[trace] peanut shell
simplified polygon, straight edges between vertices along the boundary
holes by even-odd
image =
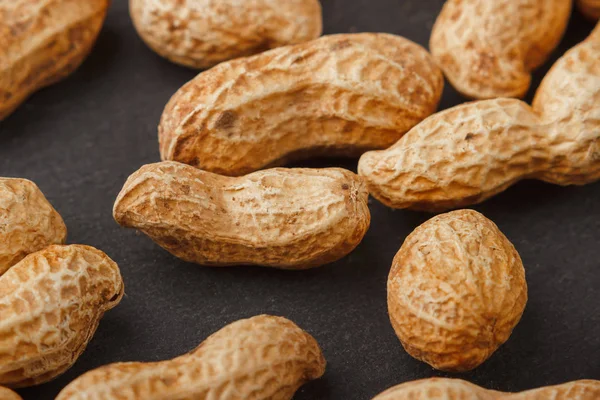
[[[262,315],[238,321],[228,325],[212,335],[193,351],[185,355],[166,361],[147,363],[132,362],[111,364],[86,373],[72,382],[58,395],[57,400],[111,399],[128,400],[193,399],[238,400],[290,400],[300,385],[324,375],[326,362],[315,339],[292,322],[284,318]]]
[[[430,55],[421,46],[395,35],[362,33],[326,36],[311,42],[280,48],[251,57],[227,62],[200,74],[181,88],[171,99],[164,110],[159,127],[160,152],[163,160],[175,160],[223,175],[238,176],[270,166],[281,165],[293,160],[319,155],[356,156],[367,150],[386,148],[416,124],[436,110],[443,88],[443,77]]]
[[[588,18],[592,20],[596,20],[600,19],[600,0],[578,0],[578,5],[581,12]]]
[[[129,0],[131,16],[137,31],[146,44],[160,55],[175,63],[194,68],[206,68],[231,59],[254,54],[277,47],[304,42],[319,37],[322,31],[321,7],[318,0],[193,0]]]
[[[30,254],[0,277],[0,385],[11,387],[24,387],[44,383],[57,377],[73,365],[91,339],[105,311],[111,309],[120,302],[124,288],[118,266],[104,253],[92,247],[79,245],[62,246],[52,245],[41,251]]]
[[[22,398],[16,393],[9,389],[8,388],[0,387],[0,400],[22,400]]]
[[[493,222],[474,210],[458,210],[432,218],[414,230],[407,238],[394,258],[388,279],[388,310],[392,325],[403,346],[410,355],[429,364],[436,369],[457,372],[468,371],[480,365],[502,344],[507,340],[521,317],[527,301],[527,287],[523,265],[519,255],[514,247]]]
[[[42,249],[51,244],[61,244],[65,242],[67,233],[66,227],[61,217],[44,196],[36,184],[26,179],[8,178],[0,178],[0,276],[12,266],[21,260],[28,254]]]
[[[115,203],[113,214],[116,221],[123,226],[139,229],[172,254],[186,261],[211,266],[250,264],[289,269],[304,269],[332,262],[346,255],[358,245],[369,227],[370,215],[367,203],[368,194],[360,178],[352,172],[338,168],[320,169],[271,169],[236,178],[226,177],[203,171],[181,163],[168,161],[144,166],[129,177]]]

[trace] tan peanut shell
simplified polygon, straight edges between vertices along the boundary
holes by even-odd
[[[544,79],[536,94],[532,107],[517,99],[496,99],[468,103],[434,114],[418,125],[387,150],[364,153],[359,162],[359,174],[364,177],[373,196],[390,207],[426,210],[441,210],[479,203],[504,190],[521,179],[537,179],[560,185],[582,185],[600,180],[600,25],[586,40],[569,51],[557,61]]]
[[[353,156],[370,149],[386,148],[397,140],[413,126],[436,110],[443,88],[443,77],[430,55],[421,46],[395,35],[362,33],[326,36],[311,42],[277,49],[252,57],[226,62],[200,74],[181,88],[171,99],[164,110],[159,127],[160,150],[162,159],[183,162],[218,174],[238,176],[269,166],[282,165],[289,161],[317,155],[332,155]]]
[[[8,388],[0,387],[0,400],[22,400],[22,398],[16,393],[9,389]]]
[[[600,0],[578,0],[578,4],[579,8],[584,15],[590,19],[595,20],[600,19]]]
[[[91,339],[104,312],[118,304],[123,294],[123,283],[118,267],[106,254],[92,247],[79,245],[52,245],[43,250],[29,255],[0,277],[0,385],[11,387],[22,387],[40,384],[53,379],[67,370],[73,365]]]
[[[376,396],[372,400],[551,400],[597,400],[600,396],[600,381],[594,380],[579,380],[553,386],[548,386],[516,393],[509,393],[489,390],[460,379],[436,378],[430,378],[404,383],[393,387]]]
[[[238,178],[226,177],[199,170],[185,164],[169,161],[144,166],[129,177],[115,203],[114,218],[121,226],[139,229],[172,254],[186,261],[212,266],[251,264],[290,269],[304,269],[332,262],[346,255],[358,245],[369,227],[370,215],[367,203],[368,194],[360,178],[351,172],[340,168],[318,169],[269,169]]]
[[[432,218],[414,230],[407,238],[393,260],[387,283],[389,316],[393,327],[403,346],[410,355],[429,364],[436,369],[455,372],[467,371],[477,367],[492,355],[495,350],[507,340],[521,317],[527,301],[527,288],[522,260],[514,247],[493,222],[474,210],[458,210]]]
[[[546,62],[550,54],[558,44],[564,33],[571,13],[572,0],[447,0],[434,25],[430,41],[431,52],[452,85],[462,94],[470,98],[483,99],[502,97],[523,97],[529,88],[531,80],[531,72]]]
[[[42,249],[51,244],[61,244],[65,242],[67,233],[66,227],[61,217],[44,196],[36,184],[26,179],[10,178],[0,178],[0,276],[13,265],[20,261],[28,254]]]
[[[326,361],[315,339],[292,322],[284,318],[265,315],[261,315],[229,324],[209,337],[199,346],[189,353],[171,360],[151,363],[115,363],[94,370],[83,375],[72,382],[58,395],[57,400],[99,399],[140,400],[166,399],[263,400],[290,400],[300,385],[324,375]]]
[[[0,121],[11,113],[33,93],[39,89],[57,82],[69,75],[81,64],[90,51],[102,26],[110,0],[5,0],[0,2],[0,78]]]
[[[309,41],[320,36],[322,31],[322,22],[321,7],[318,0],[193,0],[129,0],[130,13],[137,31],[146,44],[160,55],[176,63],[193,68],[207,68],[227,60],[250,55],[281,46]]]

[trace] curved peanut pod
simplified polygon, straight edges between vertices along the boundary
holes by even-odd
[[[44,196],[36,184],[26,179],[8,178],[0,178],[0,276],[13,265],[20,261],[28,254],[42,249],[51,244],[61,244],[65,242],[67,233],[66,227],[61,217]]]
[[[254,54],[277,47],[304,42],[319,37],[322,31],[322,15],[319,0],[253,0],[249,1],[227,0],[214,1],[206,0],[129,0],[130,13],[137,31],[146,44],[160,55],[176,63],[194,68],[207,68],[226,60]]]
[[[0,120],[4,119],[33,93],[41,88],[57,82],[69,75],[81,64],[90,51],[102,26],[110,0],[49,0],[43,1],[25,0],[0,1],[0,20],[3,24],[0,28]]]
[[[9,389],[8,388],[0,387],[0,399],[3,400],[22,400],[22,398],[16,393]]]
[[[600,381],[594,380],[579,380],[553,386],[548,386],[516,393],[507,393],[486,389],[463,380],[443,378],[431,378],[404,383],[391,388],[376,396],[372,400],[432,400],[436,399],[469,400],[545,400],[549,399],[558,400],[594,400],[600,398]]]
[[[11,387],[22,387],[40,384],[55,378],[70,368],[81,354],[92,337],[104,312],[118,304],[123,294],[123,282],[117,265],[102,252],[89,246],[75,245],[66,246],[54,245],[29,255],[0,277],[0,385]]]
[[[122,226],[139,229],[172,254],[186,261],[212,266],[251,264],[290,269],[304,269],[332,262],[344,256],[354,249],[362,239],[369,226],[368,194],[360,178],[352,172],[338,168],[322,169],[271,169],[236,178],[225,177],[207,172],[176,162],[163,162],[144,166],[129,177],[117,199],[114,208],[114,218]]]
[[[558,44],[564,33],[571,13],[572,0],[447,0],[434,25],[430,41],[431,52],[452,85],[462,94],[470,98],[481,99],[504,97],[523,97],[529,88],[531,80],[531,72],[543,64]]]
[[[520,319],[527,301],[527,286],[522,262],[515,248],[494,223],[479,213],[471,210],[458,210],[432,218],[414,230],[407,238],[394,258],[388,279],[388,310],[392,325],[405,350],[412,356],[440,370],[456,372],[467,371],[477,367],[486,360],[507,340]]]
[[[600,0],[578,0],[578,5],[581,12],[589,19],[596,20],[600,19]]]
[[[325,371],[325,359],[315,339],[292,322],[282,317],[261,315],[248,319],[240,320],[226,326],[208,338],[192,352],[174,359],[155,363],[116,363],[99,368],[83,375],[72,382],[58,395],[57,400],[98,399],[156,400],[169,398],[188,399],[209,399],[230,400],[245,399],[262,400],[275,399],[290,400],[298,388],[308,381],[321,377]]]
[[[433,115],[418,125],[387,150],[365,153],[360,159],[358,169],[366,181],[372,195],[390,207],[429,210],[441,210],[478,203],[502,191],[519,180],[533,178],[561,185],[581,185],[597,181],[600,176],[600,27],[585,41],[567,52],[553,67],[542,82],[535,99],[533,109],[523,102],[513,99],[494,99],[464,104]]]
[[[327,36],[311,42],[277,49],[253,57],[227,62],[200,74],[181,88],[171,99],[164,110],[159,128],[161,159],[178,161],[224,175],[241,175],[269,166],[280,165],[292,160],[317,155],[358,155],[366,150],[384,148],[392,144],[413,126],[436,110],[443,88],[443,77],[430,55],[420,46],[404,38],[386,34],[348,34]]]

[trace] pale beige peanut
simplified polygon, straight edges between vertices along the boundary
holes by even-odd
[[[412,127],[436,110],[443,88],[443,78],[441,72],[425,49],[409,40],[394,35],[364,33],[326,36],[311,42],[275,49],[256,56],[226,62],[200,74],[181,88],[171,99],[164,110],[159,127],[160,152],[163,160],[173,160],[193,165],[205,170],[225,175],[240,175],[270,166],[281,165],[292,160],[318,155],[356,156],[367,150],[387,148]]]
[[[66,227],[61,217],[48,201],[35,183],[25,179],[11,178],[0,178],[0,276],[28,254],[42,249],[51,244],[61,244],[65,242],[67,233]]]
[[[18,394],[7,388],[1,387],[0,385],[0,400],[22,400],[22,399]]]
[[[118,304],[123,294],[124,286],[118,267],[106,254],[92,247],[79,245],[52,245],[41,251],[30,254],[0,277],[0,385],[11,387],[22,387],[40,384],[56,378],[72,366],[90,341],[104,313]]]
[[[549,400],[595,400],[600,398],[600,381],[594,380],[580,380],[552,386],[548,386],[516,393],[509,393],[489,390],[460,379],[436,378],[431,378],[404,383],[391,388],[376,396],[372,400]]]
[[[169,360],[151,363],[121,363],[111,364],[86,373],[72,382],[58,395],[57,400],[160,400],[164,399],[265,400],[290,400],[300,385],[324,375],[326,362],[315,339],[292,322],[284,318],[264,315],[241,320],[226,326],[209,337],[199,346],[188,354]]]
[[[431,52],[452,85],[465,96],[476,99],[484,99],[502,97],[523,97],[529,88],[531,80],[531,72],[543,64],[557,45],[564,34],[571,12],[572,0],[448,0],[439,14],[433,29],[430,41]]]
[[[39,89],[61,80],[73,72],[83,61],[90,51],[102,26],[110,0],[0,0],[0,76],[0,121],[11,113],[33,93]]]
[[[484,201],[522,179],[537,179],[560,185],[582,185],[600,180],[600,26],[596,28],[589,38],[569,51],[557,61],[544,79],[536,94],[532,107],[516,99],[497,99],[467,103],[433,115],[418,125],[387,150],[364,153],[359,162],[359,174],[365,178],[371,194],[390,207],[429,210],[441,210],[469,205]]]
[[[322,15],[319,0],[145,0],[129,0],[130,14],[138,33],[148,46],[162,56],[176,63],[194,68],[206,68],[231,59],[254,54],[277,47],[304,42],[319,37],[322,31]]]
[[[527,286],[522,262],[515,248],[494,223],[476,211],[468,210],[458,210],[432,218],[414,230],[407,238],[394,258],[388,279],[388,310],[392,325],[403,346],[410,355],[440,370],[458,372],[470,370],[478,366],[491,356],[496,349],[507,340],[521,317],[527,301]]]
[[[320,169],[271,169],[236,178],[226,177],[203,171],[181,163],[168,161],[146,165],[129,177],[115,203],[113,214],[119,225],[138,229],[146,234],[162,247],[183,260],[209,266],[252,264],[288,269],[304,269],[332,262],[346,255],[358,245],[369,227],[370,215],[367,202],[368,194],[360,178],[352,172],[338,168]]]
[[[578,0],[578,4],[579,8],[584,15],[590,19],[594,20],[598,20],[600,17],[600,0]]]

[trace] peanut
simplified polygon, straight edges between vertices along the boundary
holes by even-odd
[[[516,250],[495,224],[479,213],[471,210],[458,210],[432,218],[414,230],[406,239],[393,261],[387,284],[388,296],[388,309],[392,325],[404,348],[412,356],[429,364],[439,370],[458,372],[470,370],[480,365],[502,344],[506,341],[521,317],[527,301],[527,288],[523,264]]]
[[[292,322],[284,318],[262,315],[229,324],[209,337],[193,351],[171,360],[151,363],[116,363],[99,368],[83,375],[72,382],[58,395],[57,400],[98,399],[144,400],[163,399],[209,399],[230,400],[245,399],[260,400],[275,399],[284,400],[291,399],[296,390],[307,381],[319,378],[324,374],[326,362],[315,339]]]
[[[102,26],[110,0],[59,0],[49,1],[27,0],[0,1],[0,67],[0,121],[10,114],[34,92],[45,86],[58,82],[73,72],[83,61],[89,53]]]
[[[413,126],[436,110],[443,88],[443,77],[430,56],[422,47],[404,38],[386,34],[346,34],[327,36],[308,43],[276,49],[253,57],[227,62],[200,74],[181,88],[171,99],[164,110],[159,127],[160,150],[162,159],[184,162],[208,171],[226,175],[242,175],[268,166],[281,165],[289,161],[321,154],[351,156],[370,150],[388,147]]]
[[[319,37],[322,31],[321,7],[318,0],[253,0],[249,1],[229,0],[212,1],[206,0],[130,0],[130,13],[139,35],[156,53],[176,63],[193,68],[207,68],[226,60],[254,54],[277,47],[304,42]]]
[[[358,171],[365,178],[372,195],[390,207],[426,210],[442,210],[478,203],[504,190],[521,179],[537,179],[560,185],[582,185],[600,180],[600,24],[589,38],[566,53],[547,74],[537,92],[532,107],[516,99],[495,99],[464,104],[433,115],[414,128],[387,150],[365,153],[360,159]]]
[[[52,245],[41,251],[30,254],[0,277],[0,385],[11,387],[22,387],[40,384],[55,378],[73,365],[91,339],[104,312],[118,304],[123,294],[123,283],[117,265],[101,251],[91,247],[79,245],[62,246]]]
[[[451,400],[549,400],[597,400],[600,396],[600,381],[594,380],[580,380],[553,386],[548,386],[516,393],[508,393],[485,389],[481,387],[459,379],[437,378],[430,378],[404,383],[391,388],[376,396],[373,400],[440,400],[444,399]]]
[[[6,178],[0,178],[0,276],[13,265],[20,261],[28,254],[42,249],[51,244],[61,244],[65,242],[67,232],[66,227],[61,217],[46,199],[36,184],[26,179]]]
[[[360,178],[349,171],[337,168],[323,169],[271,169],[236,178],[224,177],[175,162],[163,162],[145,166],[130,176],[117,198],[114,208],[114,218],[120,225],[139,229],[172,254],[186,261],[213,266],[251,264],[290,269],[304,269],[332,262],[346,255],[357,246],[368,229],[370,217],[367,201],[368,195]]]
[[[572,0],[447,0],[434,25],[430,42],[431,52],[452,85],[462,94],[470,98],[483,99],[502,97],[523,97],[529,88],[531,80],[531,72],[546,62],[550,54],[558,44],[564,33],[571,13]]]
[[[22,400],[22,398],[17,394],[9,389],[2,387],[0,387],[0,400]]]
[[[600,0],[578,0],[578,4],[579,8],[584,15],[589,19],[596,20],[600,19]]]

